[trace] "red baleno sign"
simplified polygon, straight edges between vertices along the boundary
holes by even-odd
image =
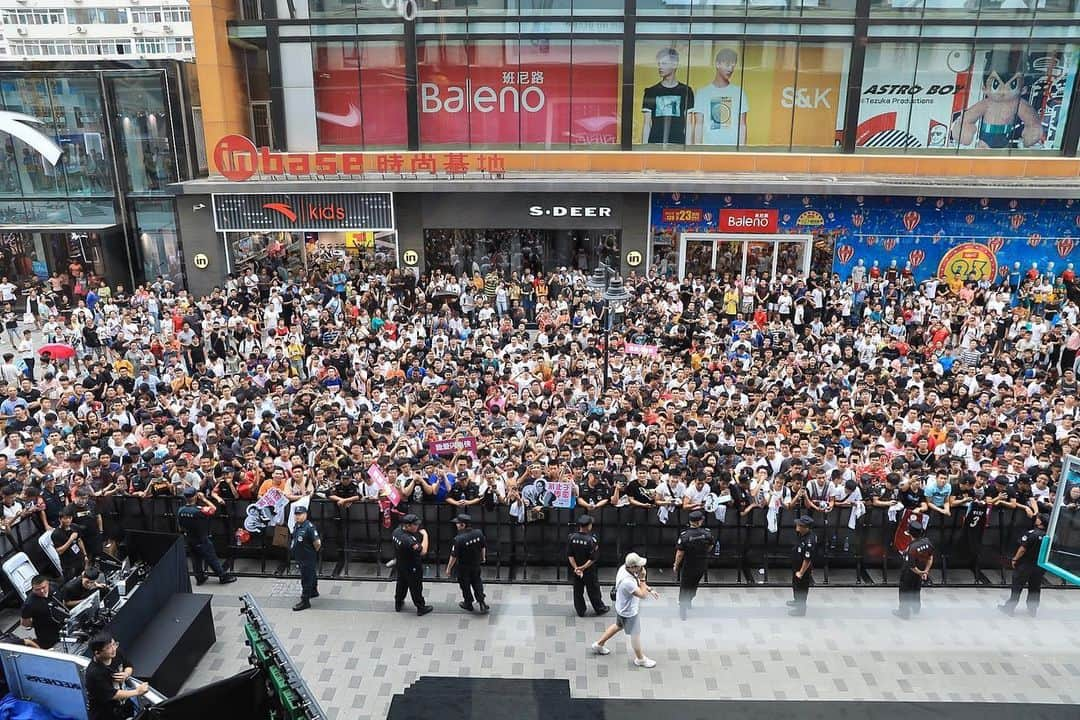
[[[737,233],[768,234],[777,232],[778,224],[778,210],[772,209],[766,210],[720,209],[718,228],[720,232]]]

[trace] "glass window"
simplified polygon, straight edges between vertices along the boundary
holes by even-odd
[[[755,132],[754,140],[758,144],[770,144],[769,124],[776,122],[780,133],[784,132],[780,126],[786,125],[787,144],[790,138],[791,110],[775,108],[767,112],[768,103],[763,97],[749,98],[747,79],[760,77],[759,89],[768,92],[764,83],[771,83],[767,67],[777,59],[771,56],[766,43],[747,43],[747,51],[739,41],[695,41],[691,44],[689,80],[693,100],[689,105],[687,140],[688,145],[733,149],[748,143],[748,118],[752,107],[757,110],[755,125],[763,126],[764,132]],[[792,43],[790,63],[793,76],[796,43]],[[748,51],[753,57],[746,57]]]
[[[419,103],[421,144],[425,147],[524,148],[560,149],[617,144],[621,44],[596,40],[553,40],[529,37],[518,40],[424,41],[419,44],[420,99]]]
[[[36,150],[9,135],[4,134],[4,151],[9,167],[13,156],[17,161],[20,187],[23,195],[40,197],[61,196],[68,194],[63,176],[62,167],[60,171]],[[0,82],[0,89],[5,109],[41,119],[52,135],[57,125],[62,127],[65,123],[62,107],[58,119],[53,117],[54,109],[50,98],[48,83],[40,76],[5,77]]]
[[[52,129],[63,152],[57,173],[66,177],[67,194],[72,195],[111,195],[113,184],[110,170],[111,162],[108,152],[108,143],[101,87],[97,77],[74,76],[70,78],[52,79],[48,81],[53,106]]]
[[[793,106],[791,149],[818,149],[838,146],[842,143],[849,65],[850,46],[845,43],[829,43],[823,44],[801,43],[799,49],[795,86],[783,85],[779,88],[781,107]]]
[[[633,144],[646,146],[650,149],[683,149],[687,141],[688,115],[695,106],[695,93],[688,84],[689,78],[690,49],[688,40],[639,40],[635,49],[635,69],[633,135]]]
[[[313,42],[315,105],[320,148],[382,148],[405,147],[407,143],[407,127],[405,78],[401,70],[404,65],[404,45],[396,42],[352,42]]]
[[[914,43],[873,45],[867,51],[856,145],[877,150],[963,152],[970,151],[1003,152],[1039,150],[1060,150],[1078,63],[1077,46],[1036,43],[965,46],[961,44],[927,43],[918,48]],[[911,79],[898,80],[895,68],[913,67]]]
[[[143,275],[148,281],[162,275],[179,286],[183,286],[183,271],[179,239],[174,209],[172,200],[139,200],[134,203],[135,225],[143,268]]]
[[[114,77],[108,79],[115,101],[117,121],[114,125],[117,150],[123,154],[122,162],[127,178],[127,184],[132,192],[149,192],[164,191],[167,184],[177,179],[171,139],[171,131],[161,74]]]

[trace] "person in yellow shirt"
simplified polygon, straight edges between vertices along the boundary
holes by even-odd
[[[739,292],[733,287],[729,285],[724,292],[722,304],[723,304],[723,312],[726,317],[730,319],[734,319],[737,313],[739,298]]]
[[[287,347],[287,355],[289,359],[290,369],[293,376],[304,379],[305,375],[304,369],[305,349],[303,344],[299,339],[294,337]]]

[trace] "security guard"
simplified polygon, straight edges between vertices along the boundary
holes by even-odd
[[[904,565],[899,580],[899,608],[892,613],[902,619],[909,619],[912,613],[917,614],[921,611],[921,590],[923,582],[927,579],[934,562],[934,547],[930,540],[924,536],[925,526],[924,515],[913,515],[908,526],[908,533],[914,537],[902,555]]]
[[[481,567],[486,561],[486,542],[482,531],[470,527],[472,520],[468,514],[462,513],[453,518],[458,534],[453,538],[446,574],[449,579],[454,568],[457,567],[459,586],[462,592],[463,600],[458,607],[472,613],[474,596],[481,614],[489,613],[489,607],[486,603],[481,571]]]
[[[291,558],[297,562],[300,571],[302,591],[301,600],[291,608],[295,611],[301,611],[311,607],[310,600],[319,597],[317,582],[317,554],[321,548],[321,541],[318,531],[308,519],[308,508],[305,503],[293,506],[293,515],[296,521],[290,545]]]
[[[610,607],[604,603],[597,570],[597,561],[599,554],[599,543],[592,530],[593,518],[585,513],[577,519],[577,531],[569,534],[567,552],[568,561],[573,573],[572,577],[574,606],[579,617],[584,617],[587,611],[584,593],[588,593],[589,600],[597,615],[603,615],[610,611]]]
[[[433,607],[425,603],[423,596],[423,556],[428,553],[429,543],[427,531],[419,528],[419,518],[411,513],[403,517],[399,526],[392,534],[395,550],[397,581],[394,600],[395,610],[401,612],[407,592],[411,596],[420,617],[433,611]]]
[[[816,553],[817,537],[812,531],[813,519],[807,515],[803,515],[796,520],[796,531],[798,535],[798,541],[792,549],[792,585],[794,598],[786,603],[791,608],[789,615],[798,617],[806,615],[806,607],[809,590],[813,582],[812,571]]]
[[[686,619],[701,580],[706,570],[708,554],[715,543],[715,539],[711,531],[704,527],[705,515],[701,510],[694,510],[689,514],[690,526],[680,534],[677,540],[673,571],[674,575],[679,578],[679,614],[682,621]]]
[[[186,504],[177,510],[177,520],[181,531],[185,536],[197,585],[203,585],[207,579],[205,569],[206,564],[218,576],[221,584],[227,584],[237,581],[236,577],[226,572],[221,564],[209,535],[209,516],[216,511],[216,507],[193,487],[186,487],[182,494]]]
[[[1035,517],[1034,526],[1021,537],[1019,546],[1014,554],[1011,563],[1014,570],[1009,599],[998,608],[1005,614],[1012,615],[1025,585],[1028,591],[1027,602],[1028,614],[1034,617],[1037,613],[1041,591],[1041,586],[1045,571],[1037,562],[1038,556],[1049,522],[1049,514],[1040,514]]]

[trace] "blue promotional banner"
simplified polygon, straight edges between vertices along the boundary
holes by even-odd
[[[1025,271],[1036,263],[1040,272],[1060,273],[1080,259],[1080,251],[1076,250],[1080,233],[1080,201],[918,197],[747,195],[656,193],[652,196],[651,218],[652,266],[659,273],[674,275],[682,233],[721,233],[721,218],[729,218],[736,211],[775,211],[775,235],[812,235],[815,271],[832,271],[846,280],[860,261],[868,270],[876,265],[884,272],[894,261],[898,270],[909,266],[915,278],[920,281],[936,275],[948,280],[1004,277],[1018,263]]]

